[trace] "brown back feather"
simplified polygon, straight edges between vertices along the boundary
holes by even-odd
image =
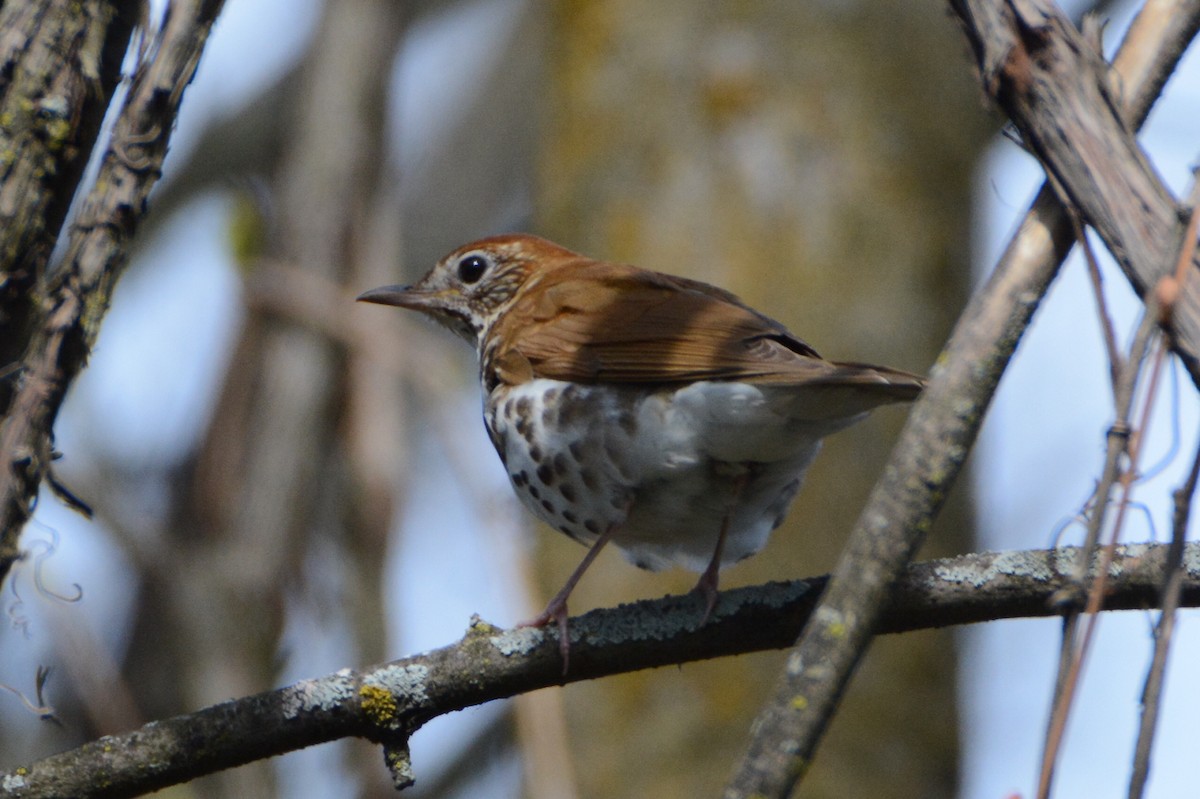
[[[735,295],[707,284],[618,264],[592,261],[581,257],[559,259],[555,266],[528,280],[515,304],[490,333],[507,343],[495,353],[501,379],[527,379],[531,376],[587,383],[674,384],[703,380],[732,380],[783,385],[858,387],[878,396],[879,403],[915,398],[923,383],[920,378],[897,370],[826,361],[782,325],[746,306]]]

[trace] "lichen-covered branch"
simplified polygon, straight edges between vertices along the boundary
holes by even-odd
[[[7,377],[13,385],[0,430],[0,582],[18,556],[17,538],[31,511],[33,502],[51,459],[51,430],[66,389],[83,368],[110,302],[114,287],[125,266],[129,242],[145,212],[147,195],[157,182],[183,92],[193,76],[209,30],[221,6],[220,0],[182,0],[170,4],[148,61],[138,65],[92,188],[80,207],[71,231],[66,254],[50,280],[33,292],[35,304],[28,344]],[[86,84],[95,57],[86,50],[73,56]],[[84,3],[95,14],[101,5]]]
[[[826,581],[822,578],[724,591],[708,625],[698,625],[702,602],[694,595],[671,597],[591,612],[571,621],[571,671],[564,677],[554,630],[526,628],[505,631],[475,620],[463,640],[450,646],[362,671],[348,670],[150,724],[129,733],[110,736],[0,775],[0,797],[27,799],[68,796],[79,798],[134,796],[265,757],[352,735],[385,743],[395,773],[407,775],[406,737],[429,719],[473,705],[546,687],[654,667],[787,646],[808,618]],[[980,553],[914,564],[904,574],[879,630],[896,632],[1005,618],[1054,615],[1053,597],[1072,581],[1079,549]],[[1123,546],[1110,565],[1110,590],[1105,607],[1112,610],[1155,606],[1168,556],[1168,545]],[[1184,550],[1180,597],[1183,606],[1200,606],[1200,543],[1191,543]]]
[[[31,0],[0,4],[0,371],[16,363],[24,352],[39,308],[37,289],[45,275],[47,262],[101,127],[102,121],[120,76],[120,62],[128,44],[138,4],[135,0]],[[14,379],[0,380],[0,413],[8,406]]]

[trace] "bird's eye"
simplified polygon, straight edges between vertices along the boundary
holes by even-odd
[[[458,278],[464,283],[469,284],[473,284],[480,280],[489,265],[488,261],[483,256],[477,255],[469,255],[460,260],[457,267]]]

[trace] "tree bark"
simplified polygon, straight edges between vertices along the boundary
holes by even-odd
[[[72,2],[65,0],[0,4],[0,133],[0,203],[0,420],[0,581],[1,585],[19,554],[18,539],[49,461],[49,432],[67,384],[81,366],[87,352],[68,352],[61,376],[53,363],[47,363],[48,374],[30,369],[46,347],[47,327],[67,320],[50,316],[61,297],[47,295],[46,277],[49,259],[89,158],[120,75],[120,67],[136,18],[138,3],[133,0]],[[30,389],[22,407],[13,402],[23,381]]]

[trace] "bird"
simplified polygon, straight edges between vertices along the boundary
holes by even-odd
[[[926,382],[920,376],[888,367],[827,360],[780,323],[748,306],[732,293],[706,283],[624,264],[591,259],[538,236],[516,233],[483,238],[452,250],[415,284],[383,286],[361,294],[357,300],[413,310],[433,319],[473,346],[477,352],[485,428],[523,505],[546,524],[589,547],[585,557],[540,615],[521,626],[557,626],[564,673],[569,659],[568,597],[603,547],[611,543],[638,567],[657,570],[676,565],[697,572],[705,625],[716,603],[719,570],[760,551],[783,520],[824,437],[864,418],[874,407],[916,399]]]

